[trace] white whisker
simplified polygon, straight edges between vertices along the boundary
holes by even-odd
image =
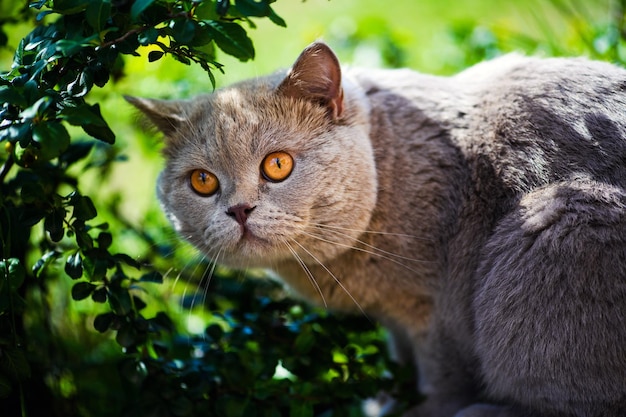
[[[325,307],[328,307],[326,300],[322,291],[320,287],[310,270],[306,264],[291,245],[286,240],[284,242],[286,246],[293,255],[296,260],[300,265],[309,279],[320,295],[321,298]],[[297,244],[298,242],[293,241]]]
[[[346,231],[356,232],[364,234],[374,234],[390,236],[401,237],[420,240],[427,241],[432,241],[432,239],[414,235],[400,233],[380,231],[365,230],[350,228],[339,226],[320,223],[309,223],[312,225],[320,228],[329,229],[334,229]]]
[[[388,255],[392,257],[409,261],[414,262],[425,263],[429,263],[433,261],[430,261],[408,257],[391,252],[385,250],[369,244],[362,240],[358,239],[354,239],[355,242],[357,242],[376,251],[383,254]],[[353,239],[350,235],[341,232],[336,230],[328,230],[331,232],[348,238]]]
[[[355,304],[366,318],[370,319],[367,314],[358,302],[347,289],[333,273],[314,255],[302,245],[294,239],[291,240],[295,243],[320,265],[335,281],[340,287],[350,298]]]
[[[396,264],[416,274],[420,272],[393,258],[385,255],[374,251],[361,248],[355,246],[342,243],[326,239],[326,238],[309,233],[303,231],[302,233],[315,239],[338,246],[347,248],[366,253],[387,260]],[[412,260],[415,262],[419,262],[430,263],[431,261]]]

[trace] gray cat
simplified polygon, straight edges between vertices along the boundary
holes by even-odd
[[[382,322],[390,330],[393,350],[398,360],[417,364],[420,390],[428,399],[406,415],[424,417],[626,416],[626,71],[609,64],[580,59],[539,59],[511,55],[480,64],[447,79],[404,70],[341,69],[332,50],[321,42],[306,47],[290,71],[241,83],[185,102],[129,98],[166,136],[166,166],[158,181],[158,194],[167,215],[179,233],[215,261],[238,268],[263,267],[274,270],[297,295],[334,310],[363,313]]]

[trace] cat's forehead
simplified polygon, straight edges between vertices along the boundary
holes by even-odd
[[[306,142],[319,131],[325,123],[324,114],[320,109],[320,117],[314,117],[317,112],[309,103],[295,103],[290,99],[281,96],[266,81],[257,83],[246,84],[220,90],[197,101],[193,113],[194,139],[195,145],[201,145],[208,158],[215,156],[221,159],[225,156],[231,159],[239,160],[249,158],[257,158],[270,152],[295,148],[306,147]]]

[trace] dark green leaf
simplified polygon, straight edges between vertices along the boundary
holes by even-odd
[[[92,293],[92,297],[93,301],[99,303],[103,303],[107,301],[107,295],[108,293],[106,287],[102,287],[97,289]]]
[[[16,106],[25,107],[27,106],[27,102],[24,96],[15,88],[11,86],[2,86],[0,89],[0,103],[8,103],[16,105]]]
[[[150,6],[156,0],[135,0],[131,8],[131,20],[136,21],[144,10]]]
[[[67,149],[70,143],[70,136],[66,128],[60,122],[37,123],[33,129],[33,139],[39,146],[41,160],[46,161],[56,158],[64,151]]]
[[[219,16],[223,17],[227,14],[230,7],[230,0],[217,0],[215,8],[216,8],[216,12]]]
[[[83,97],[90,91],[93,86],[93,80],[91,75],[89,71],[82,71],[74,81],[68,84],[67,88],[67,92],[73,97],[78,98]]]
[[[154,28],[152,28],[140,33],[138,36],[138,40],[140,44],[144,46],[149,45],[153,43],[157,40],[159,35],[158,30]]]
[[[173,20],[170,26],[172,34],[177,43],[186,44],[191,41],[194,37],[197,25],[197,23],[191,20],[184,18]]]
[[[245,30],[240,25],[231,22],[211,21],[207,21],[206,24],[219,48],[242,61],[246,61],[253,58],[255,54],[253,45]]]
[[[65,209],[61,208],[55,208],[53,211],[46,215],[44,222],[44,226],[45,230],[49,233],[50,239],[54,242],[58,242],[63,238],[64,234],[64,221],[66,213]]]
[[[72,288],[71,293],[72,297],[75,301],[79,301],[84,299],[88,297],[92,294],[96,287],[95,285],[89,282],[77,282]]]
[[[103,313],[95,317],[94,322],[94,327],[98,332],[103,333],[109,329],[115,317],[114,313]]]
[[[97,32],[101,32],[104,28],[109,17],[111,13],[111,4],[110,0],[91,0],[88,5],[86,11],[86,19],[90,26]]]
[[[42,273],[50,263],[59,258],[62,254],[58,252],[54,251],[49,251],[44,254],[35,264],[32,269],[35,276],[39,278]]]
[[[86,124],[101,126],[106,124],[101,115],[98,105],[91,106],[87,104],[83,104],[77,107],[67,107],[61,110],[60,117],[72,125],[79,126]]]
[[[236,8],[245,16],[249,16],[262,17],[269,16],[271,9],[268,1],[264,0],[259,1],[253,0],[236,0],[235,3]]]
[[[122,262],[136,269],[140,269],[141,268],[141,264],[137,261],[128,255],[126,254],[116,254],[114,257],[117,262]]]
[[[55,42],[55,50],[65,57],[71,57],[77,54],[88,45],[84,40],[79,40],[63,39]]]
[[[111,246],[112,242],[112,236],[110,233],[106,232],[100,232],[97,239],[99,249],[107,249]]]
[[[136,336],[135,329],[131,325],[127,324],[120,328],[117,332],[116,336],[116,340],[119,345],[126,348],[131,346],[135,344],[136,340]]]
[[[132,311],[132,304],[131,297],[128,291],[129,290],[121,289],[114,293],[113,292],[109,294],[109,302],[112,308],[117,314],[122,315],[126,315]]]
[[[73,14],[86,9],[87,6],[90,0],[54,0],[54,10],[61,13],[66,14]]]
[[[87,196],[83,196],[75,194],[70,203],[74,208],[73,213],[73,217],[83,221],[87,221],[92,219],[97,216],[97,211],[91,199]]]
[[[109,264],[106,259],[104,259],[97,253],[91,253],[94,251],[90,251],[87,253],[83,253],[83,267],[86,272],[88,277],[93,281],[99,281],[103,279],[106,275]],[[75,240],[79,241],[78,236]],[[91,244],[93,248],[93,240]],[[84,238],[80,240],[82,242]],[[89,249],[88,247],[83,249]],[[83,233],[87,234],[86,232]]]
[[[61,155],[59,159],[66,164],[70,165],[86,157],[94,146],[93,142],[79,142],[70,144],[69,148]]]
[[[65,273],[73,279],[77,279],[81,277],[83,273],[82,258],[79,252],[77,252],[72,255],[68,256],[65,266]]]
[[[89,107],[89,111],[93,113],[93,117],[95,117],[97,121],[93,123],[81,124],[84,131],[91,136],[106,143],[113,144],[115,141],[115,135],[106,122],[103,118],[100,109],[99,104],[95,104]]]
[[[93,248],[93,240],[86,230],[76,230],[76,242],[80,249],[84,250],[88,250]],[[97,262],[90,265],[95,268],[88,270],[92,279],[98,279],[102,278],[103,274],[100,264]],[[104,271],[106,271],[106,265],[105,263]],[[86,261],[89,257],[85,259]]]
[[[149,62],[153,62],[158,60],[164,56],[164,52],[162,51],[150,51],[148,55],[148,58]]]

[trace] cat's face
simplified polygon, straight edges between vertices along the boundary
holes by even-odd
[[[235,267],[271,267],[284,260],[300,258],[307,262],[324,262],[351,247],[361,231],[367,228],[376,199],[376,177],[366,115],[351,98],[344,98],[339,79],[331,79],[333,98],[326,99],[317,94],[313,97],[306,84],[306,77],[325,77],[320,66],[334,65],[330,78],[340,75],[334,54],[330,61],[312,63],[301,56],[289,75],[270,77],[245,83],[188,101],[170,102],[130,99],[166,133],[166,166],[158,180],[158,194],[165,211],[178,232],[214,260]]]

